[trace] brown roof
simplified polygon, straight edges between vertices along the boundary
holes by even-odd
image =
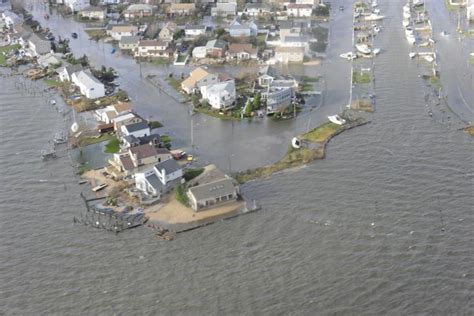
[[[275,50],[276,53],[299,53],[304,54],[304,48],[302,47],[277,47]]]
[[[158,154],[171,154],[171,152],[166,148],[165,148],[159,147],[161,148],[156,148],[157,155]]]
[[[250,44],[239,44],[235,43],[230,45],[229,46],[228,52],[232,54],[240,53],[241,52],[245,52],[251,54],[256,54],[257,52],[257,48],[255,48]]]
[[[290,3],[288,6],[288,8],[297,8],[304,9],[302,8],[307,9],[312,9],[312,5],[310,4],[302,4]]]
[[[129,155],[128,154],[126,155],[121,155],[120,158],[121,163],[124,169],[128,171],[134,169],[134,165]]]
[[[155,147],[149,144],[143,144],[145,145],[141,145],[133,147],[132,147],[129,149],[132,154],[136,155],[137,159],[141,159],[151,157],[157,155],[157,151]]]
[[[156,40],[140,40],[139,45],[140,46],[167,46],[167,44],[165,42]]]
[[[138,27],[133,25],[112,25],[110,30],[113,32],[136,32],[138,31]]]
[[[194,10],[195,8],[195,4],[193,3],[172,3],[170,7],[171,10]]]
[[[198,68],[197,68],[191,72],[189,77],[182,82],[182,86],[188,87],[192,87],[191,88],[195,86],[196,82],[202,79],[208,75],[210,74],[204,69],[200,67]]]
[[[113,105],[117,113],[125,112],[126,111],[130,111],[131,109],[130,103],[126,102],[120,102],[118,103]]]

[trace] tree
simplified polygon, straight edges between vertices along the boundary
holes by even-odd
[[[89,61],[87,56],[85,54],[80,58],[79,59],[80,64],[84,67],[87,67],[89,65]]]
[[[246,117],[250,117],[252,112],[252,104],[250,100],[251,99],[247,99],[247,100],[244,110],[244,114]]]
[[[181,30],[177,30],[174,34],[173,37],[173,41],[174,39],[175,41],[184,36],[185,34],[185,30],[183,29],[179,29]]]
[[[261,105],[261,97],[259,93],[258,93],[254,96],[253,103],[253,110],[257,110],[260,109]]]
[[[225,29],[221,28],[216,28],[215,30],[215,34],[217,38],[221,38],[221,36],[222,36],[226,33]]]

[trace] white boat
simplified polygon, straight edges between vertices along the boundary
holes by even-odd
[[[369,54],[371,53],[371,49],[369,48],[367,44],[356,44],[355,46],[358,51],[364,54]]]
[[[50,101],[51,106],[52,105],[56,105],[56,101],[53,99],[51,100]]]
[[[412,45],[415,44],[416,40],[414,35],[412,34],[406,34],[406,36],[408,43]]]
[[[411,10],[409,4],[405,4],[407,5],[403,6],[403,11],[406,12],[410,12]]]
[[[340,57],[345,59],[352,60],[358,57],[357,56],[355,53],[351,52],[346,52],[348,53],[344,53],[340,54]]]
[[[291,143],[293,148],[297,149],[301,148],[301,142],[297,137],[293,137],[292,141]]]
[[[333,123],[338,125],[342,125],[346,123],[346,120],[342,118],[339,115],[335,114],[337,115],[328,116],[329,121]]]
[[[407,19],[405,19],[402,21],[402,25],[405,27],[407,27],[410,23],[411,22]]]
[[[93,192],[97,192],[103,189],[109,185],[105,183],[103,183],[93,188],[92,189]]]
[[[424,58],[424,59],[430,63],[431,63],[435,60],[434,59],[432,56],[428,55],[422,57]]]
[[[379,48],[374,48],[372,52],[374,56],[378,55],[381,51],[381,49]]]
[[[411,18],[411,14],[408,12],[403,12],[403,15],[404,19],[410,19]]]
[[[71,131],[74,133],[75,133],[79,130],[79,126],[77,122],[74,122],[71,127]]]
[[[376,25],[373,27],[373,29],[375,33],[379,33],[380,31],[380,27]]]
[[[376,14],[374,13],[371,14],[367,16],[365,16],[365,20],[368,21],[374,21],[381,20],[385,18],[385,16]]]
[[[380,9],[376,8],[373,10],[373,13],[378,14],[380,14],[381,10],[380,12]]]
[[[417,56],[417,53],[415,52],[410,52],[409,55],[410,58],[413,58]]]

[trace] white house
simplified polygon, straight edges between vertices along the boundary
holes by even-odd
[[[169,57],[171,52],[167,50],[168,44],[168,42],[155,40],[140,40],[135,55],[137,57]]]
[[[229,45],[229,47],[227,51],[227,55],[228,59],[246,60],[253,59],[257,59],[258,57],[258,49],[253,47],[251,44],[246,44],[248,43],[240,44],[234,43]]]
[[[207,50],[206,46],[198,46],[194,48],[192,52],[192,57],[197,59],[204,58],[207,56]]]
[[[234,181],[231,179],[226,177],[226,178],[216,180],[211,182],[190,187],[187,192],[190,204],[193,210],[197,212],[204,209],[210,208],[214,206],[236,201],[238,197],[239,190],[238,186],[234,185]]]
[[[468,4],[467,5],[467,17],[469,21],[474,21],[474,2],[473,0],[469,0]]]
[[[138,46],[140,41],[140,37],[138,36],[121,36],[121,38],[119,42],[119,48],[122,50],[128,50],[133,51],[138,48]]]
[[[287,12],[288,16],[299,17],[311,17],[313,8],[314,7],[310,4],[300,4],[292,3],[287,6]]]
[[[262,100],[266,100],[267,110],[267,114],[274,113],[290,105],[293,99],[294,95],[294,89],[291,87],[274,87],[270,86],[267,91],[262,93]]]
[[[39,56],[37,60],[38,64],[43,68],[46,68],[51,65],[54,66],[61,65],[62,63],[62,58],[63,54],[57,53],[47,53],[47,54]]]
[[[197,36],[205,34],[206,30],[206,27],[203,25],[186,25],[185,28],[185,36],[188,37],[197,37]]]
[[[22,18],[21,18],[16,14],[13,12],[9,10],[6,10],[2,12],[2,17],[7,27],[11,27],[15,25],[23,23],[22,22]]]
[[[124,36],[133,36],[137,35],[138,31],[138,27],[133,25],[126,25],[120,24],[112,25],[114,24],[109,24],[106,31],[107,35],[111,36],[114,40],[120,41],[123,35]]]
[[[237,17],[237,18],[233,20],[229,26],[228,31],[231,37],[239,37],[243,36],[246,37],[253,36],[257,36],[258,32],[258,28],[256,24],[252,21],[245,23],[241,21],[240,17]]]
[[[204,68],[199,67],[194,70],[190,73],[190,76],[181,83],[181,87],[185,92],[189,94],[194,93],[198,89],[203,86],[214,84],[218,82],[218,76],[214,74],[207,72]]]
[[[125,20],[129,20],[137,18],[141,18],[151,16],[153,15],[154,9],[152,5],[139,3],[137,4],[131,4],[128,8],[124,10],[122,14],[123,14]]]
[[[107,106],[107,107],[100,109],[95,110],[95,115],[98,121],[103,122],[107,124],[111,123],[115,123],[112,121],[117,117],[125,113],[129,113],[131,112],[131,108],[129,103],[119,102],[119,103]]]
[[[138,138],[139,137],[143,137],[151,134],[151,132],[148,123],[145,121],[139,121],[141,122],[125,125],[121,125],[120,127],[121,133],[125,136],[132,135]]]
[[[211,16],[235,16],[236,14],[237,8],[237,4],[235,3],[218,3],[217,2],[216,7],[211,8]]]
[[[247,3],[243,12],[247,15],[249,16],[256,17],[262,15],[269,14],[271,11],[271,9],[266,5],[262,3]]]
[[[28,45],[29,49],[31,52],[32,57],[37,57],[51,52],[51,42],[47,40],[40,38],[37,34],[33,33],[29,36],[28,41]]]
[[[84,18],[93,19],[104,20],[106,16],[106,9],[99,7],[91,6],[87,6],[87,7],[79,11],[79,15]]]
[[[83,95],[90,99],[94,99],[99,98],[105,96],[105,89],[103,84],[96,78],[92,74],[89,70],[82,70],[72,74],[71,80],[80,90]]]
[[[73,73],[77,72],[81,70],[82,70],[82,66],[79,64],[75,65],[66,65],[61,67],[57,69],[57,72],[59,76],[60,81],[63,82],[68,81],[68,82],[72,80],[71,78]]]
[[[202,86],[200,89],[202,96],[209,104],[212,108],[221,110],[231,108],[235,105],[236,96],[235,81],[233,80],[223,82],[205,86]]]
[[[177,185],[181,183],[183,175],[183,170],[174,159],[169,159],[155,165],[150,169],[144,172],[136,173],[135,178],[136,188],[147,195],[156,196],[160,196],[162,193],[167,192]]]
[[[64,5],[68,7],[69,7],[72,12],[77,12],[82,10],[89,6],[90,6],[90,0],[64,0]]]
[[[277,47],[275,50],[275,56],[276,60],[282,63],[303,62],[304,58],[305,50],[305,48],[301,47]]]

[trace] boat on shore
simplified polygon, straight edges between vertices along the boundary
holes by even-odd
[[[293,137],[292,141],[291,143],[293,148],[297,149],[301,148],[301,142],[297,137]]]
[[[348,53],[344,53],[340,54],[340,57],[345,59],[352,60],[357,58],[357,54],[356,54],[352,52],[346,52]]]
[[[376,21],[381,20],[385,18],[385,16],[374,13],[371,14],[367,16],[365,16],[365,20],[368,21]]]
[[[92,189],[93,192],[97,192],[107,187],[109,185],[105,183],[103,183],[93,188]]]
[[[372,52],[370,48],[369,48],[367,44],[356,44],[355,46],[358,51],[363,54],[370,54]]]
[[[329,121],[333,123],[338,125],[342,125],[346,123],[346,120],[342,118],[337,114],[336,115],[328,116]]]

